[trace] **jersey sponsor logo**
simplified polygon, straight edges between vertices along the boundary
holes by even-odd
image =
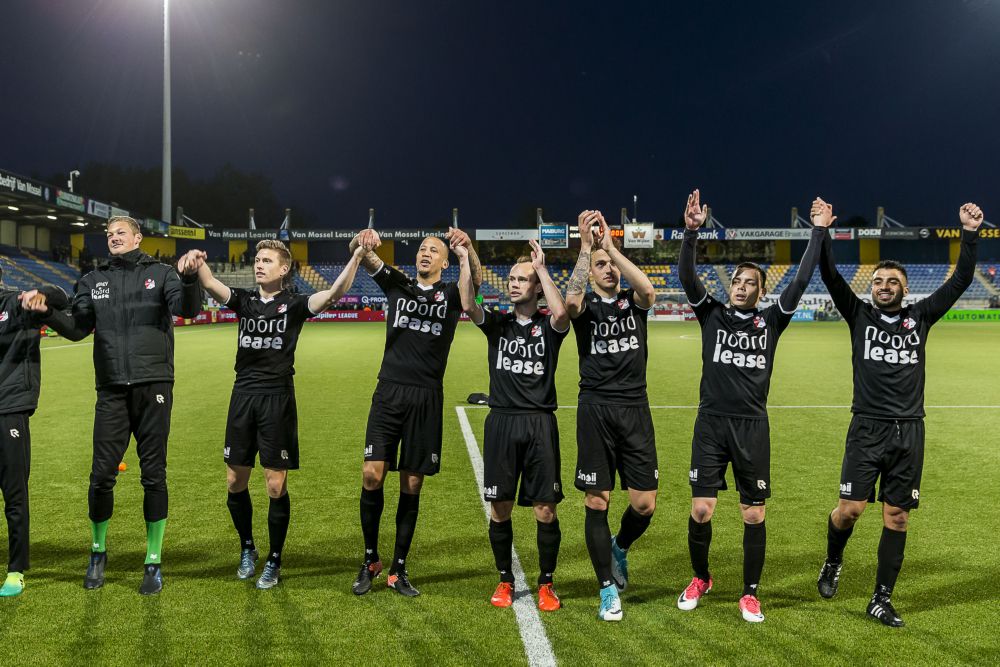
[[[10,436],[13,438],[19,438],[20,435],[18,430],[13,428],[9,430]]]
[[[767,486],[767,484],[765,480],[757,480],[757,488],[761,490],[766,490]]]
[[[240,318],[240,326],[239,347],[246,349],[268,349],[281,350],[285,344],[282,335],[287,329],[288,318],[287,314],[280,318],[272,319],[245,317]]]
[[[92,300],[110,299],[110,294],[109,281],[96,282],[94,289],[93,287],[91,290],[91,296]]]
[[[693,482],[699,481],[698,480],[698,469],[692,469],[690,470],[689,471],[689,480]]]
[[[7,311],[2,311],[4,312],[0,312],[0,322],[6,322],[9,316]]]
[[[578,470],[577,479],[582,482],[586,485],[597,485],[597,473],[595,472],[586,473],[581,470]]]
[[[766,370],[767,360],[766,354],[755,354],[755,352],[766,352],[768,345],[768,332],[765,328],[760,330],[759,335],[752,336],[744,332],[728,332],[719,328],[716,333],[716,343],[713,354],[712,361],[716,363],[728,364],[743,368]]]
[[[545,353],[545,342],[543,337],[529,344],[523,336],[517,336],[513,339],[501,337],[498,343],[498,352],[495,369],[500,370],[505,370],[516,374],[533,375],[542,376],[545,371],[545,366],[543,361]]]
[[[915,330],[906,335],[892,334],[873,325],[865,326],[863,356],[864,360],[877,361],[893,364],[917,364],[919,360],[919,352],[918,348],[921,343],[919,333]]]
[[[145,281],[145,289],[148,290],[154,289],[156,285],[155,280],[151,278],[147,278]]]
[[[840,483],[840,494],[852,494],[852,482]]]
[[[414,299],[400,297],[397,301],[392,326],[413,331],[428,333],[439,337],[443,331],[443,321],[447,316],[447,304],[443,303],[436,305],[421,303]]]
[[[281,314],[285,313],[287,310],[287,304],[280,304],[277,309],[277,313]]]
[[[498,492],[498,488],[496,484],[492,486],[484,487],[483,493],[485,497],[489,499],[493,499],[497,498]]]
[[[639,336],[629,333],[639,330],[634,314],[630,314],[620,320],[615,316],[608,316],[608,321],[604,322],[591,321],[591,354],[611,354],[633,350],[639,350]]]

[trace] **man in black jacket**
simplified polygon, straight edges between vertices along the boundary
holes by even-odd
[[[92,532],[91,559],[84,582],[86,590],[103,586],[106,561],[106,534],[114,503],[113,491],[119,464],[134,433],[144,489],[144,515],[147,526],[147,550],[141,594],[156,594],[163,588],[160,570],[162,538],[167,514],[166,458],[172,400],[173,372],[173,316],[194,317],[200,310],[201,290],[197,282],[197,270],[203,262],[203,254],[195,250],[181,257],[176,270],[155,260],[138,249],[142,236],[134,219],[119,215],[108,220],[107,235],[110,258],[79,280],[69,314],[48,307],[43,298],[35,307],[44,313],[42,321],[70,340],[77,341],[94,332],[94,361],[98,399],[95,408],[94,445],[89,494],[89,510]]]
[[[29,419],[37,407],[40,384],[39,322],[36,314],[27,311],[20,302],[22,293],[0,287],[0,480],[8,529],[9,557],[8,574],[0,590],[0,597],[18,596],[24,588],[24,572],[29,568],[29,520],[28,481],[30,465],[30,442]],[[46,286],[40,290],[55,307],[65,307],[68,301],[65,294],[58,287]]]

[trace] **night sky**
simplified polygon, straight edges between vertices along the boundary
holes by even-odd
[[[368,206],[378,208],[380,226],[420,226],[444,217],[457,205],[466,226],[507,227],[537,205],[555,222],[573,219],[581,208],[601,208],[612,218],[638,194],[640,219],[674,224],[689,190],[698,185],[724,225],[787,226],[789,206],[804,208],[817,193],[832,201],[842,219],[855,213],[873,219],[876,205],[906,224],[956,224],[959,204],[976,200],[1000,224],[1000,0],[903,0],[896,2],[670,2],[436,1],[172,0],[174,166],[205,177],[227,162],[269,175],[283,204],[308,210],[325,226],[353,228],[366,222]],[[157,0],[10,0],[2,3],[0,168],[24,174],[68,171],[94,161],[153,167],[161,162],[162,3]],[[86,173],[77,189],[86,194]]]

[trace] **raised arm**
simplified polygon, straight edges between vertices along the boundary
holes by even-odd
[[[221,304],[227,304],[231,297],[231,289],[219,280],[215,278],[207,263],[202,263],[198,270],[198,280],[201,287],[214,299]]]
[[[462,245],[452,248],[459,259],[460,271],[459,275],[458,288],[461,300],[461,304],[464,311],[476,325],[481,324],[484,319],[484,310],[476,301],[477,290],[473,278],[469,249]]]
[[[466,248],[468,258],[472,283],[477,292],[483,281],[482,269],[480,261],[470,238],[467,233],[456,228],[449,227],[448,231],[445,236],[448,241],[452,251],[458,255],[457,248],[462,247]]]
[[[689,195],[684,215],[685,229],[678,262],[678,272],[680,280],[690,304],[700,304],[706,297],[707,291],[696,272],[696,248],[698,236],[698,230],[707,218],[707,205],[702,206],[700,202],[700,192],[697,188]]]
[[[322,312],[341,299],[351,287],[355,278],[358,268],[364,257],[371,250],[363,245],[359,245],[334,282],[328,289],[319,291],[310,296],[308,300],[308,307],[311,313],[317,314]]]
[[[821,277],[838,310],[847,321],[853,325],[857,310],[863,302],[856,296],[850,286],[839,272],[832,251],[832,242],[828,230],[823,236],[819,262]],[[832,214],[832,205],[819,198],[813,201],[811,216],[815,224],[816,219],[825,220],[828,216],[831,222],[836,219]]]
[[[984,218],[982,210],[976,204],[968,203],[960,208],[959,215],[962,226],[960,254],[954,272],[941,286],[925,299],[918,303],[919,307],[932,322],[936,321],[946,313],[962,295],[974,280],[979,232],[979,228]]]
[[[566,307],[571,318],[576,319],[585,309],[585,303],[584,298],[592,263],[593,233],[593,226],[597,221],[598,211],[587,210],[580,213],[578,217],[578,223],[581,246],[577,263],[568,281],[565,299]]]
[[[606,251],[614,264],[620,271],[622,276],[628,281],[634,291],[636,305],[643,309],[649,309],[656,302],[656,295],[655,290],[647,275],[626,257],[616,246],[611,236],[609,227],[602,214],[598,213],[601,232],[600,240],[601,248]]]
[[[369,249],[364,255],[361,261],[361,266],[363,266],[369,274],[374,274],[382,268],[383,262],[374,251],[381,243],[379,235],[372,229],[365,229],[353,238],[349,246],[352,256],[359,246],[369,247]]]
[[[552,327],[555,331],[562,332],[566,331],[569,325],[569,315],[563,298],[548,272],[544,262],[544,254],[540,245],[537,240],[530,240],[532,266],[535,271],[542,288],[550,313],[550,319]]]
[[[825,237],[829,236],[829,228],[837,218],[832,215],[832,205],[819,206],[814,202],[812,214],[813,229],[806,249],[793,280],[779,296],[779,306],[784,313],[791,313],[796,309],[801,298],[808,286],[820,257]]]
[[[172,315],[185,318],[193,318],[200,312],[202,303],[202,293],[198,275],[200,267],[205,265],[208,256],[204,251],[192,250],[180,257],[177,262],[176,273],[168,271],[163,290],[164,297],[168,308]]]

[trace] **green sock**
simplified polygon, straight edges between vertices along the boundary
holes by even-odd
[[[91,521],[92,543],[92,552],[106,552],[106,537],[109,520],[105,520],[101,522],[95,522]]]
[[[166,519],[163,519],[155,522],[146,522],[147,530],[147,550],[145,564],[159,564],[161,561],[161,552]]]

